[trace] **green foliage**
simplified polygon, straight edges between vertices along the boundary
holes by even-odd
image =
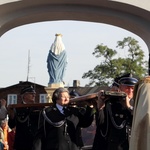
[[[140,47],[138,43],[134,38],[128,37],[126,38],[124,38],[123,41],[118,41],[116,47],[120,49],[124,52],[125,50],[127,51],[126,53],[128,57],[128,58],[121,57],[117,58],[117,51],[107,47],[107,46],[102,44],[97,46],[92,54],[97,58],[100,59],[100,64],[97,65],[93,70],[89,70],[89,71],[83,74],[82,78],[89,78],[90,80],[89,84],[85,85],[88,86],[107,86],[111,85],[112,82],[114,78],[123,74],[127,73],[131,73],[135,75],[140,78],[146,75],[147,75],[148,62],[146,61],[144,61],[144,53]]]

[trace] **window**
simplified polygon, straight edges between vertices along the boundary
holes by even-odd
[[[7,97],[7,106],[10,104],[17,104],[17,94],[8,94]]]
[[[40,94],[40,101],[38,102],[43,103],[47,103],[47,94]]]

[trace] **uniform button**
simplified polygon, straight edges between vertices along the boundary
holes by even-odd
[[[120,118],[123,118],[125,116],[122,114],[120,114]]]

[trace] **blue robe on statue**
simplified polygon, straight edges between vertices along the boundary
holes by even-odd
[[[67,62],[67,58],[66,51],[64,50],[58,55],[57,55],[50,50],[49,53],[47,60],[47,66],[50,79],[49,80],[49,84],[61,83],[64,82],[63,79],[65,73]]]

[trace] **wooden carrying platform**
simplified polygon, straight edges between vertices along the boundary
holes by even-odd
[[[69,104],[73,104],[73,105],[77,103],[79,104],[79,102],[87,101],[92,100],[90,101],[95,100],[99,99],[98,98],[98,93],[91,93],[93,94],[89,94],[73,98],[71,98]],[[29,107],[43,107],[43,108],[47,106],[51,106],[54,104],[52,103],[35,103],[31,104],[13,104],[9,105],[9,108],[14,108]],[[122,92],[106,91],[103,93],[107,96],[113,96],[126,97],[126,93]]]
[[[43,107],[43,108],[47,106],[51,106],[54,104],[52,103],[35,103],[31,104],[11,104],[10,103],[9,108],[14,108],[29,107]],[[94,94],[89,94],[82,96],[74,98],[71,98],[70,100],[70,104],[76,104],[74,103],[84,101],[96,99],[97,97],[97,93],[92,93]]]

